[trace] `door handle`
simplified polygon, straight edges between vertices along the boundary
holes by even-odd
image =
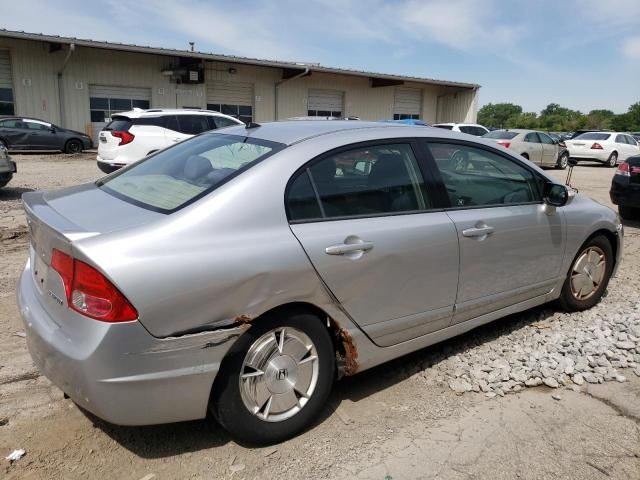
[[[357,243],[341,244],[333,245],[325,248],[325,252],[330,255],[342,255],[354,252],[365,251],[371,250],[374,246],[373,242],[366,241],[362,241]]]
[[[480,227],[469,228],[462,231],[462,235],[465,237],[477,237],[484,236],[490,234],[494,232],[494,227],[488,226],[482,226]]]

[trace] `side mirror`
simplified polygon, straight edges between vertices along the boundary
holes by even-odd
[[[559,207],[566,205],[573,199],[573,196],[571,195],[568,187],[564,185],[549,182],[544,185],[543,199],[545,203],[552,206]]]
[[[49,130],[50,130],[51,133],[56,133],[56,129],[55,126],[51,126]]]

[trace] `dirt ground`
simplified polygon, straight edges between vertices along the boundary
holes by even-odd
[[[446,359],[472,345],[497,337],[510,328],[528,328],[544,311],[539,309],[512,316],[465,335],[339,382],[321,419],[306,432],[296,438],[273,447],[252,448],[234,443],[220,427],[201,421],[141,428],[111,426],[81,411],[33,367],[25,346],[23,330],[15,302],[15,282],[27,256],[27,230],[19,199],[22,193],[34,189],[53,189],[92,180],[101,175],[91,154],[74,156],[58,155],[14,155],[19,171],[7,188],[0,190],[0,477],[11,479],[88,478],[166,479],[173,478],[254,478],[489,479],[625,479],[640,478],[640,378],[627,369],[623,370],[628,382],[584,386],[579,393],[568,389],[552,390],[543,386],[492,399],[472,392],[458,396],[446,385],[423,380],[434,352]],[[627,223],[624,259],[617,278],[611,281],[608,295],[597,308],[618,308],[630,297],[637,299],[640,282],[640,223]],[[608,191],[613,170],[597,166],[581,165],[574,170],[573,185],[600,202],[609,205]],[[26,455],[13,465],[3,458],[16,448],[26,449]],[[561,179],[567,174],[553,171]]]

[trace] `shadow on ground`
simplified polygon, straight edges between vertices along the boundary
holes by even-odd
[[[25,193],[34,191],[34,189],[30,188],[17,187],[13,187],[12,188],[10,184],[0,189],[0,201],[16,200],[20,199],[22,194]]]
[[[535,308],[518,314],[511,315],[436,345],[420,350],[336,383],[327,408],[323,409],[318,419],[309,429],[313,429],[333,414],[335,408],[345,399],[357,402],[400,382],[418,372],[474,347],[553,315],[554,311],[547,306]],[[99,419],[88,412],[84,412],[93,423],[125,448],[143,458],[163,458],[225,445],[233,439],[212,419],[146,427],[126,427],[111,425]],[[242,444],[245,448],[256,448],[255,446]]]

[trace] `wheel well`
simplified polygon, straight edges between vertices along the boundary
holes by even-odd
[[[529,159],[529,155],[526,153],[522,153],[521,156],[527,159]]]
[[[615,149],[610,155],[616,154],[617,156],[618,154],[618,153]]]
[[[618,248],[617,235],[609,230],[604,229],[600,229],[591,234],[588,238],[583,244],[583,245],[592,239],[597,236],[604,236],[609,242],[612,248],[613,256],[613,264],[615,269]]]

